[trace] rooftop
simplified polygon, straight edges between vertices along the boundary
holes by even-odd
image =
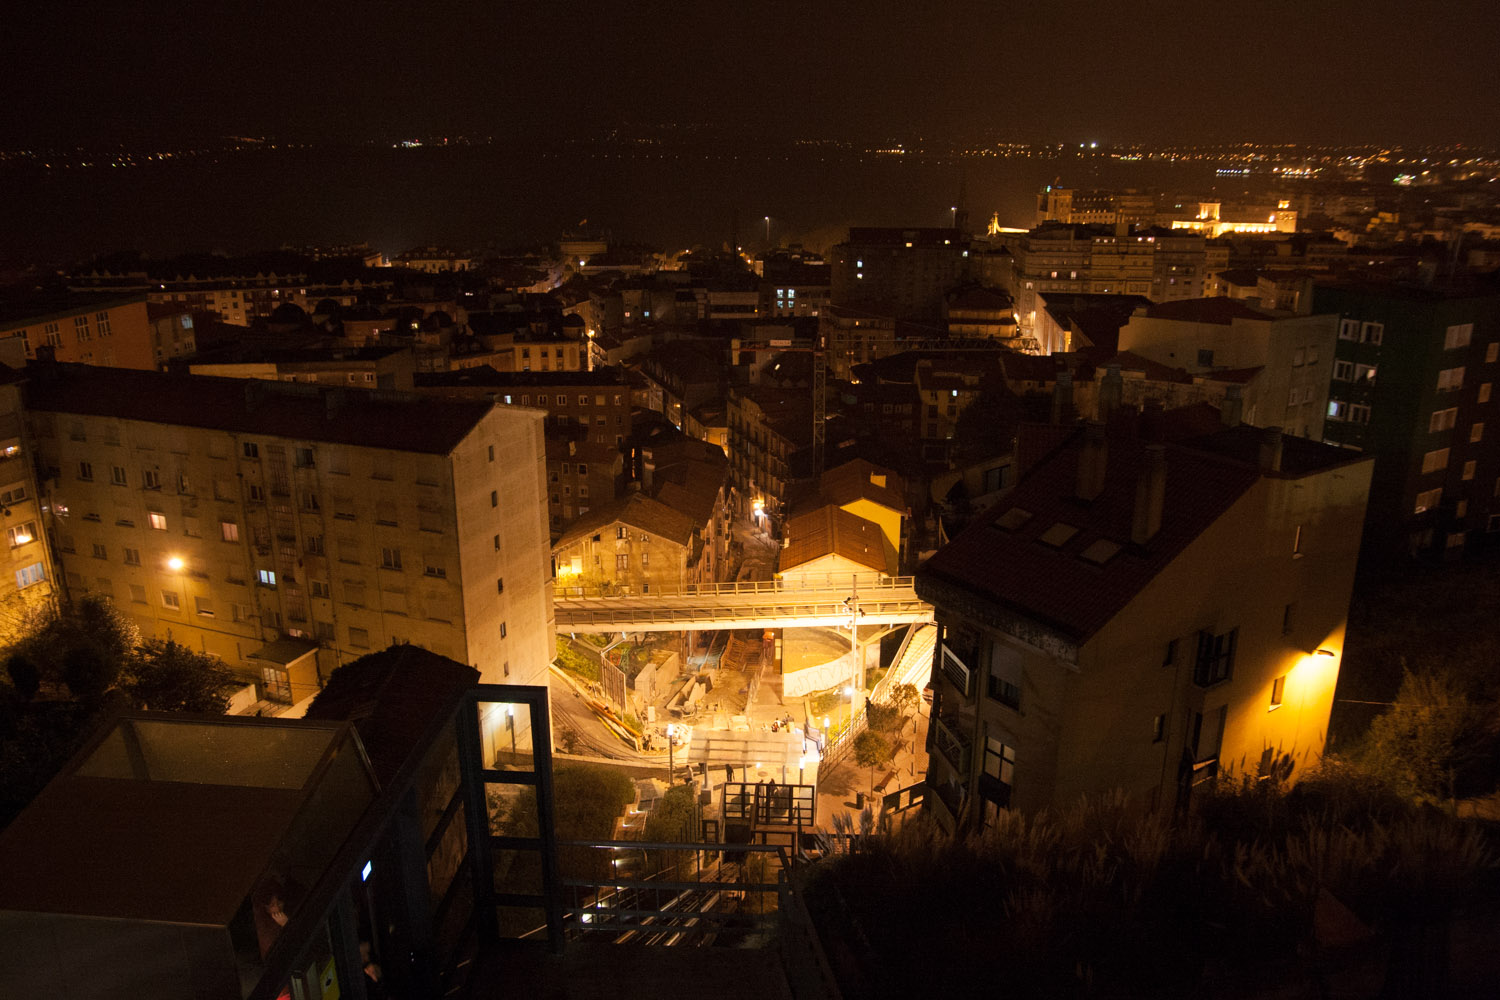
[[[1147,308],[1146,315],[1151,318],[1229,326],[1236,319],[1263,321],[1278,319],[1277,313],[1251,307],[1242,301],[1225,297],[1209,297],[1205,298],[1178,300],[1154,304]]]
[[[787,544],[780,556],[779,572],[785,572],[828,555],[836,555],[891,576],[896,574],[896,555],[878,525],[829,503],[811,512],[788,519],[786,526]]]
[[[662,537],[682,545],[687,545],[694,531],[703,524],[694,522],[692,517],[640,492],[631,492],[608,504],[591,508],[587,514],[574,521],[554,545],[554,549],[577,542],[600,531],[605,527],[618,523]]]
[[[491,412],[493,403],[451,400],[393,392],[107,368],[70,364],[32,364],[26,368],[28,408],[37,411],[98,416],[249,434],[432,454],[447,454]]]
[[[1262,477],[1258,459],[1263,430],[1245,425],[1200,433],[1207,422],[1218,423],[1212,406],[1202,413],[1160,421],[1163,430],[1185,435],[1181,439],[1163,442],[1166,480],[1160,530],[1141,546],[1131,542],[1137,480],[1146,467],[1148,441],[1125,433],[1108,435],[1103,489],[1095,501],[1081,501],[1076,496],[1084,434],[1073,427],[1060,445],[1055,444],[1064,428],[1041,427],[1044,439],[1031,453],[1042,452],[1011,495],[978,518],[919,570],[919,593],[925,580],[939,590],[955,588],[1005,611],[1019,614],[1074,642],[1084,643],[1127,605],[1145,586]],[[1295,477],[1363,458],[1317,443],[1283,435],[1282,476]]]
[[[0,888],[0,909],[205,925],[228,925],[262,877],[292,856],[315,872],[341,845],[292,837],[293,824],[309,805],[336,811],[322,818],[351,830],[376,792],[356,736],[343,724],[282,723],[271,720],[145,713],[116,720],[0,834],[0,855],[27,862],[10,865]],[[338,794],[319,797],[317,790],[325,780]]]

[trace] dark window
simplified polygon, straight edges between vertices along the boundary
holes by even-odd
[[[1234,656],[1237,638],[1237,628],[1218,636],[1205,632],[1199,633],[1198,648],[1193,681],[1199,686],[1207,687],[1229,679],[1232,674]]]
[[[1172,666],[1176,661],[1178,649],[1178,640],[1174,638],[1168,642],[1166,647],[1162,666]]]
[[[1208,368],[1213,366],[1214,351],[1210,349],[1199,349],[1197,353],[1197,366],[1201,368]]]

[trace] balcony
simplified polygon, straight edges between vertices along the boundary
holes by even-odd
[[[971,759],[971,744],[967,737],[940,716],[935,719],[933,730],[933,747],[943,756],[959,775],[966,779],[969,774]]]

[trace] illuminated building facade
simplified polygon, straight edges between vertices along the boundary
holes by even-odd
[[[158,368],[158,359],[153,348],[153,329],[145,295],[121,296],[73,296],[64,304],[17,309],[0,314],[0,340],[18,339],[28,360],[48,355],[57,361],[149,370]]]
[[[485,678],[543,683],[553,647],[544,491],[542,412],[517,408],[259,381],[48,366],[28,371],[27,408],[50,511],[45,528],[55,548],[66,593],[108,596],[150,636],[174,638],[255,676],[269,702],[300,703],[343,661],[403,641],[477,667]]]
[[[1075,803],[1080,796],[1117,789],[1165,805],[1213,773],[1260,774],[1285,753],[1302,769],[1322,752],[1339,666],[1372,462],[1347,452],[1243,425],[1184,440],[1148,440],[1098,424],[1083,428],[1023,474],[1017,487],[923,565],[917,576],[917,593],[932,603],[943,634],[936,650],[927,804],[945,828],[984,827],[1006,808],[1030,810]]]

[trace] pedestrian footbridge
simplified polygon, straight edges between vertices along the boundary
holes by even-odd
[[[856,611],[860,625],[889,625],[932,621],[932,607],[917,597],[911,577],[897,577],[875,582],[860,581],[856,592],[852,586],[795,584],[785,585],[780,581],[752,581],[691,585],[679,592],[602,593],[596,588],[558,586],[553,597],[557,632],[625,631],[630,632],[832,626],[848,626]]]

